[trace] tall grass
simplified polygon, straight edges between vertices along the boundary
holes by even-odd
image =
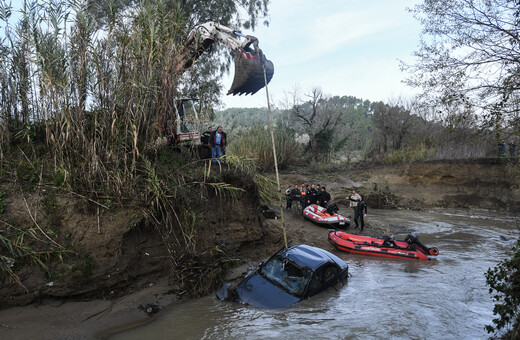
[[[13,145],[13,135],[30,126],[35,126],[44,131],[44,143],[55,168],[64,168],[70,175],[68,184],[76,187],[82,186],[85,191],[96,191],[102,182],[104,189],[120,194],[128,190],[137,174],[137,162],[158,134],[155,125],[170,114],[177,87],[178,74],[172,71],[175,63],[174,56],[186,34],[180,10],[167,8],[165,0],[123,11],[116,1],[111,1],[103,30],[98,30],[100,22],[92,15],[96,2],[86,1],[62,1],[26,2],[20,22],[14,26],[9,22],[9,7],[4,1],[0,5],[0,18],[5,24],[5,38],[0,45],[0,103],[2,107],[0,137],[3,156]],[[29,133],[27,141],[34,141]]]
[[[159,151],[154,145],[160,134],[159,129],[172,114],[174,101],[179,97],[180,74],[176,70],[176,57],[181,51],[187,32],[186,15],[176,2],[165,0],[145,1],[133,7],[122,7],[120,1],[63,0],[25,1],[20,21],[13,25],[10,15],[11,8],[6,0],[0,0],[0,23],[5,39],[0,40],[0,175],[10,176],[14,168],[29,168],[37,181],[48,180],[104,208],[99,202],[109,197],[112,202],[137,201],[142,204],[143,213],[162,236],[170,254],[172,269],[176,269],[180,256],[195,256],[198,215],[186,207],[214,191],[227,197],[237,197],[240,190],[224,183],[218,177],[218,172],[206,177],[198,167],[178,165],[159,173],[158,159]],[[209,97],[203,88],[199,94],[201,98]],[[11,161],[21,157],[19,164]],[[8,272],[9,265],[0,268]]]
[[[250,158],[255,159],[257,165],[261,170],[268,171],[274,170],[274,161],[272,143],[270,133],[267,127],[257,126],[244,131],[234,140],[230,144],[229,149],[229,153],[235,155],[245,158]],[[291,129],[283,126],[277,126],[274,131],[275,143],[278,164],[280,168],[283,168],[301,161],[303,153],[303,148],[296,140],[294,133]]]

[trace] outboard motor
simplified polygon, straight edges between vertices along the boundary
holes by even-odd
[[[420,242],[418,236],[415,232],[411,232],[405,239],[406,242],[410,245],[414,245],[418,247],[424,251],[425,253],[433,256],[437,256],[439,253],[439,251],[437,247],[430,247],[432,248],[427,247]]]
[[[326,211],[327,213],[332,215],[336,213],[339,209],[336,204],[331,204],[333,205],[329,205],[326,209]]]
[[[414,243],[419,242],[418,237],[418,236],[415,232],[411,232],[410,234],[406,236],[405,241],[409,244],[416,244]]]

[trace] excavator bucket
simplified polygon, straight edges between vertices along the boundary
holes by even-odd
[[[249,53],[241,52],[243,53],[236,53],[234,60],[235,64],[235,71],[233,83],[227,94],[239,95],[246,94],[253,94],[264,87],[266,84],[266,79],[268,84],[274,75],[274,66],[272,62],[264,57],[262,53],[257,54],[254,56]],[[265,68],[265,79],[264,77],[264,66]]]

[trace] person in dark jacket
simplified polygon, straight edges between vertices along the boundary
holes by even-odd
[[[327,192],[325,187],[321,187],[321,190],[317,196],[317,201],[318,205],[319,205],[326,208],[331,198],[330,194]]]
[[[201,137],[201,143],[205,145],[208,145],[210,140],[210,137],[212,133],[212,127],[208,127],[208,130],[203,133]]]
[[[220,163],[221,156],[222,154],[222,150],[224,150],[226,146],[226,136],[223,132],[221,126],[219,126],[216,131],[212,132],[210,136],[209,146],[210,145],[211,146],[212,154],[212,162],[215,163],[218,161]]]
[[[285,192],[286,200],[286,211],[290,210],[292,206],[292,202],[293,200],[291,196],[291,191],[292,189],[290,185],[286,190]]]
[[[227,134],[223,131],[222,130],[222,134],[224,138],[224,140],[227,146]],[[222,157],[223,156],[227,155],[226,154],[226,150],[225,145],[221,150]]]
[[[358,220],[360,220],[361,226],[360,231],[363,231],[364,227],[364,217],[366,217],[367,213],[367,206],[365,201],[362,195],[359,195],[361,199],[357,200],[350,198],[350,200],[358,202],[357,203],[354,219],[356,225],[355,228],[359,228],[359,224]]]
[[[288,188],[288,193],[286,190],[287,199],[287,203],[286,210],[291,210],[293,201],[294,201],[298,202],[300,199],[300,191],[297,184],[296,186],[295,184],[294,188]]]
[[[302,211],[306,206],[306,189],[305,184],[301,184],[300,189],[299,187],[300,195],[300,207]]]
[[[318,191],[316,189],[314,184],[312,184],[310,189],[308,191],[306,197],[307,195],[307,205],[316,204],[317,202]]]

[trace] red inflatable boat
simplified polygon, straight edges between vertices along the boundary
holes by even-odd
[[[327,227],[346,228],[350,225],[350,220],[342,215],[337,214],[337,206],[333,205],[328,208],[325,208],[316,204],[312,204],[307,207],[303,210],[303,217],[318,225]]]
[[[328,236],[328,240],[336,249],[347,252],[358,254],[397,258],[417,260],[430,260],[429,256],[436,256],[440,253],[436,247],[428,248],[418,241],[418,236],[414,233],[410,233],[404,241],[394,240],[391,238],[379,238],[366,236],[362,236],[350,234],[340,231],[331,231]]]

